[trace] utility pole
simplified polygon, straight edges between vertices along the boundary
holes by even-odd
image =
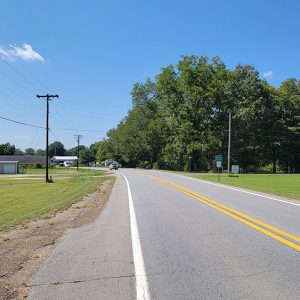
[[[49,156],[48,153],[49,133],[49,101],[52,101],[53,98],[57,98],[60,96],[56,95],[47,94],[45,95],[35,95],[39,98],[42,98],[46,100],[46,182],[49,182],[49,177],[48,162],[49,164],[48,159]]]
[[[78,172],[79,164],[79,149],[80,139],[83,138],[83,135],[74,135],[74,138],[78,139],[77,140],[77,170]]]
[[[230,159],[231,143],[231,111],[229,111],[229,129],[228,144],[228,176],[230,176]]]

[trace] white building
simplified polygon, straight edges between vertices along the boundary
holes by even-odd
[[[18,161],[0,161],[0,174],[17,174],[18,170]]]
[[[78,157],[76,156],[53,156],[51,160],[52,163],[57,164],[64,164],[65,166],[70,165],[71,165],[78,160]]]

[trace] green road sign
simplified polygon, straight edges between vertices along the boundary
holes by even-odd
[[[223,161],[223,157],[220,153],[219,155],[215,155],[215,161],[217,162],[218,161],[222,162]]]

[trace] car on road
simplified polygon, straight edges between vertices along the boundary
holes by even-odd
[[[114,163],[109,165],[109,170],[118,170],[118,165]]]

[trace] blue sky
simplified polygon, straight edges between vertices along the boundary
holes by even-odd
[[[181,55],[220,56],[228,67],[232,68],[238,63],[254,65],[260,73],[268,75],[268,81],[275,86],[279,86],[282,81],[291,77],[300,78],[300,62],[299,47],[300,25],[299,20],[300,2],[295,0],[281,1],[258,0],[172,1],[146,1],[140,0],[128,1],[64,1],[60,0],[42,1],[25,0],[21,1],[2,0],[0,14],[0,116],[15,120],[44,127],[45,119],[45,103],[34,96],[38,94],[53,93],[60,95],[59,99],[50,103],[50,142],[60,140],[68,149],[76,145],[74,134],[83,134],[82,143],[88,146],[104,137],[107,130],[116,126],[131,106],[130,90],[135,82],[142,82],[148,77],[152,78],[164,67],[170,64],[176,64]],[[9,142],[19,148],[45,148],[45,130],[23,126],[0,119],[0,143]]]

